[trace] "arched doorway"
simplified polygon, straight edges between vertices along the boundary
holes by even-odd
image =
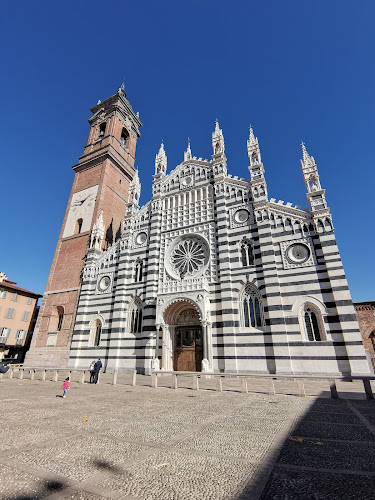
[[[203,356],[203,344],[202,327],[201,327],[198,314],[195,309],[191,308],[181,312],[177,319],[177,323],[174,329],[174,371],[201,371],[201,367]]]
[[[164,318],[170,337],[172,350],[171,355],[171,362],[174,371],[201,371],[202,367],[204,338],[199,314],[195,307],[188,301],[181,301],[170,305],[164,314]]]

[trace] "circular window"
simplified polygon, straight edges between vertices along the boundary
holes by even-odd
[[[307,245],[300,243],[295,243],[297,244],[292,244],[287,250],[287,259],[293,263],[302,263],[306,261],[307,261],[310,256],[310,250]]]
[[[243,223],[248,221],[250,217],[250,214],[248,210],[244,209],[239,209],[241,210],[236,211],[234,215],[234,218],[237,223]]]
[[[181,279],[194,277],[202,275],[207,268],[209,261],[209,252],[208,245],[204,238],[197,235],[184,235],[175,239],[168,248],[165,262],[166,268],[170,276],[175,279]]]
[[[147,239],[147,233],[145,232],[141,232],[137,235],[136,239],[136,243],[139,245],[143,245],[142,244],[146,243]]]
[[[109,288],[110,284],[111,284],[111,280],[109,276],[105,276],[100,279],[99,284],[98,286],[101,291],[104,291]]]

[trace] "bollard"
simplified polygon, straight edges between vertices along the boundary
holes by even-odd
[[[178,387],[177,379],[177,375],[176,374],[172,374],[172,378],[171,387],[173,389],[177,389]]]
[[[79,383],[82,383],[82,385],[85,381],[85,371],[84,369],[81,373],[81,375]]]
[[[117,381],[117,376],[118,372],[116,368],[113,373],[112,385],[116,385]]]
[[[371,384],[370,380],[367,379],[363,379],[363,383],[367,399],[374,399],[374,397],[372,391]]]
[[[274,379],[273,381],[272,377],[269,381],[269,385],[268,392],[269,395],[275,395]]]
[[[13,378],[13,367],[11,367],[9,371],[9,377],[10,379]]]
[[[99,384],[100,378],[100,372],[101,374],[100,369],[97,373],[96,371],[97,375],[97,377],[95,383],[98,384]]]
[[[31,370],[30,380],[34,380],[35,375],[35,371],[36,370],[32,369]]]
[[[245,377],[241,377],[241,392],[244,393],[248,393],[247,382],[246,378]]]
[[[44,370],[46,369],[42,370],[42,375],[41,380],[44,381],[45,381],[46,377],[46,370]]]
[[[52,381],[57,382],[58,380],[58,370],[55,370],[54,372]]]
[[[338,394],[335,380],[331,380],[329,381],[331,396],[331,398],[338,398]]]
[[[132,384],[131,384],[134,388],[136,385],[136,379],[137,371],[135,370],[133,370],[132,379]]]
[[[222,390],[222,378],[221,376],[217,376],[216,379],[216,391],[222,392],[223,388]]]
[[[1,373],[0,374],[0,380],[3,379],[3,375],[5,374]]]
[[[24,369],[20,369],[19,379],[22,380],[24,377]]]
[[[157,388],[158,384],[157,386],[157,373],[152,373],[151,378],[151,387],[156,388]]]
[[[193,377],[193,382],[192,389],[195,390],[199,390],[199,382],[198,375],[194,374]]]
[[[304,382],[302,379],[297,379],[298,392],[298,396],[301,397],[305,397],[306,395],[305,391]]]

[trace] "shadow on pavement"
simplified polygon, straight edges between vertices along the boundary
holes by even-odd
[[[319,398],[311,401],[311,404],[303,416],[297,419],[279,447],[263,464],[256,478],[249,482],[238,496],[238,500],[328,500],[370,499],[374,497],[375,428],[375,401],[371,400],[357,399],[359,394],[352,393],[352,400]]]
[[[68,487],[61,481],[45,480],[42,485],[39,492],[31,495],[19,495],[7,497],[7,498],[3,500],[39,500],[48,496],[52,494],[60,492]]]

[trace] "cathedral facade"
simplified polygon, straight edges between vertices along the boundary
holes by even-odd
[[[288,374],[368,374],[369,370],[347,282],[335,238],[333,223],[314,159],[302,144],[302,169],[310,209],[302,210],[297,206],[270,198],[258,140],[251,129],[247,143],[250,177],[247,181],[228,172],[224,138],[218,122],[212,135],[213,154],[210,160],[193,157],[189,144],[182,163],[167,173],[167,154],[162,144],[156,157],[151,201],[139,207],[141,184],[134,166],[135,146],[141,124],[121,88],[116,94],[93,108],[88,143],[78,165],[74,167],[76,174],[42,306],[38,329],[27,361],[31,365],[64,365],[74,368],[87,368],[91,360],[100,357],[106,370],[131,371],[150,374],[152,370],[220,372],[250,372]],[[75,277],[62,288],[58,282],[72,270]],[[114,236],[108,245],[109,228]]]

